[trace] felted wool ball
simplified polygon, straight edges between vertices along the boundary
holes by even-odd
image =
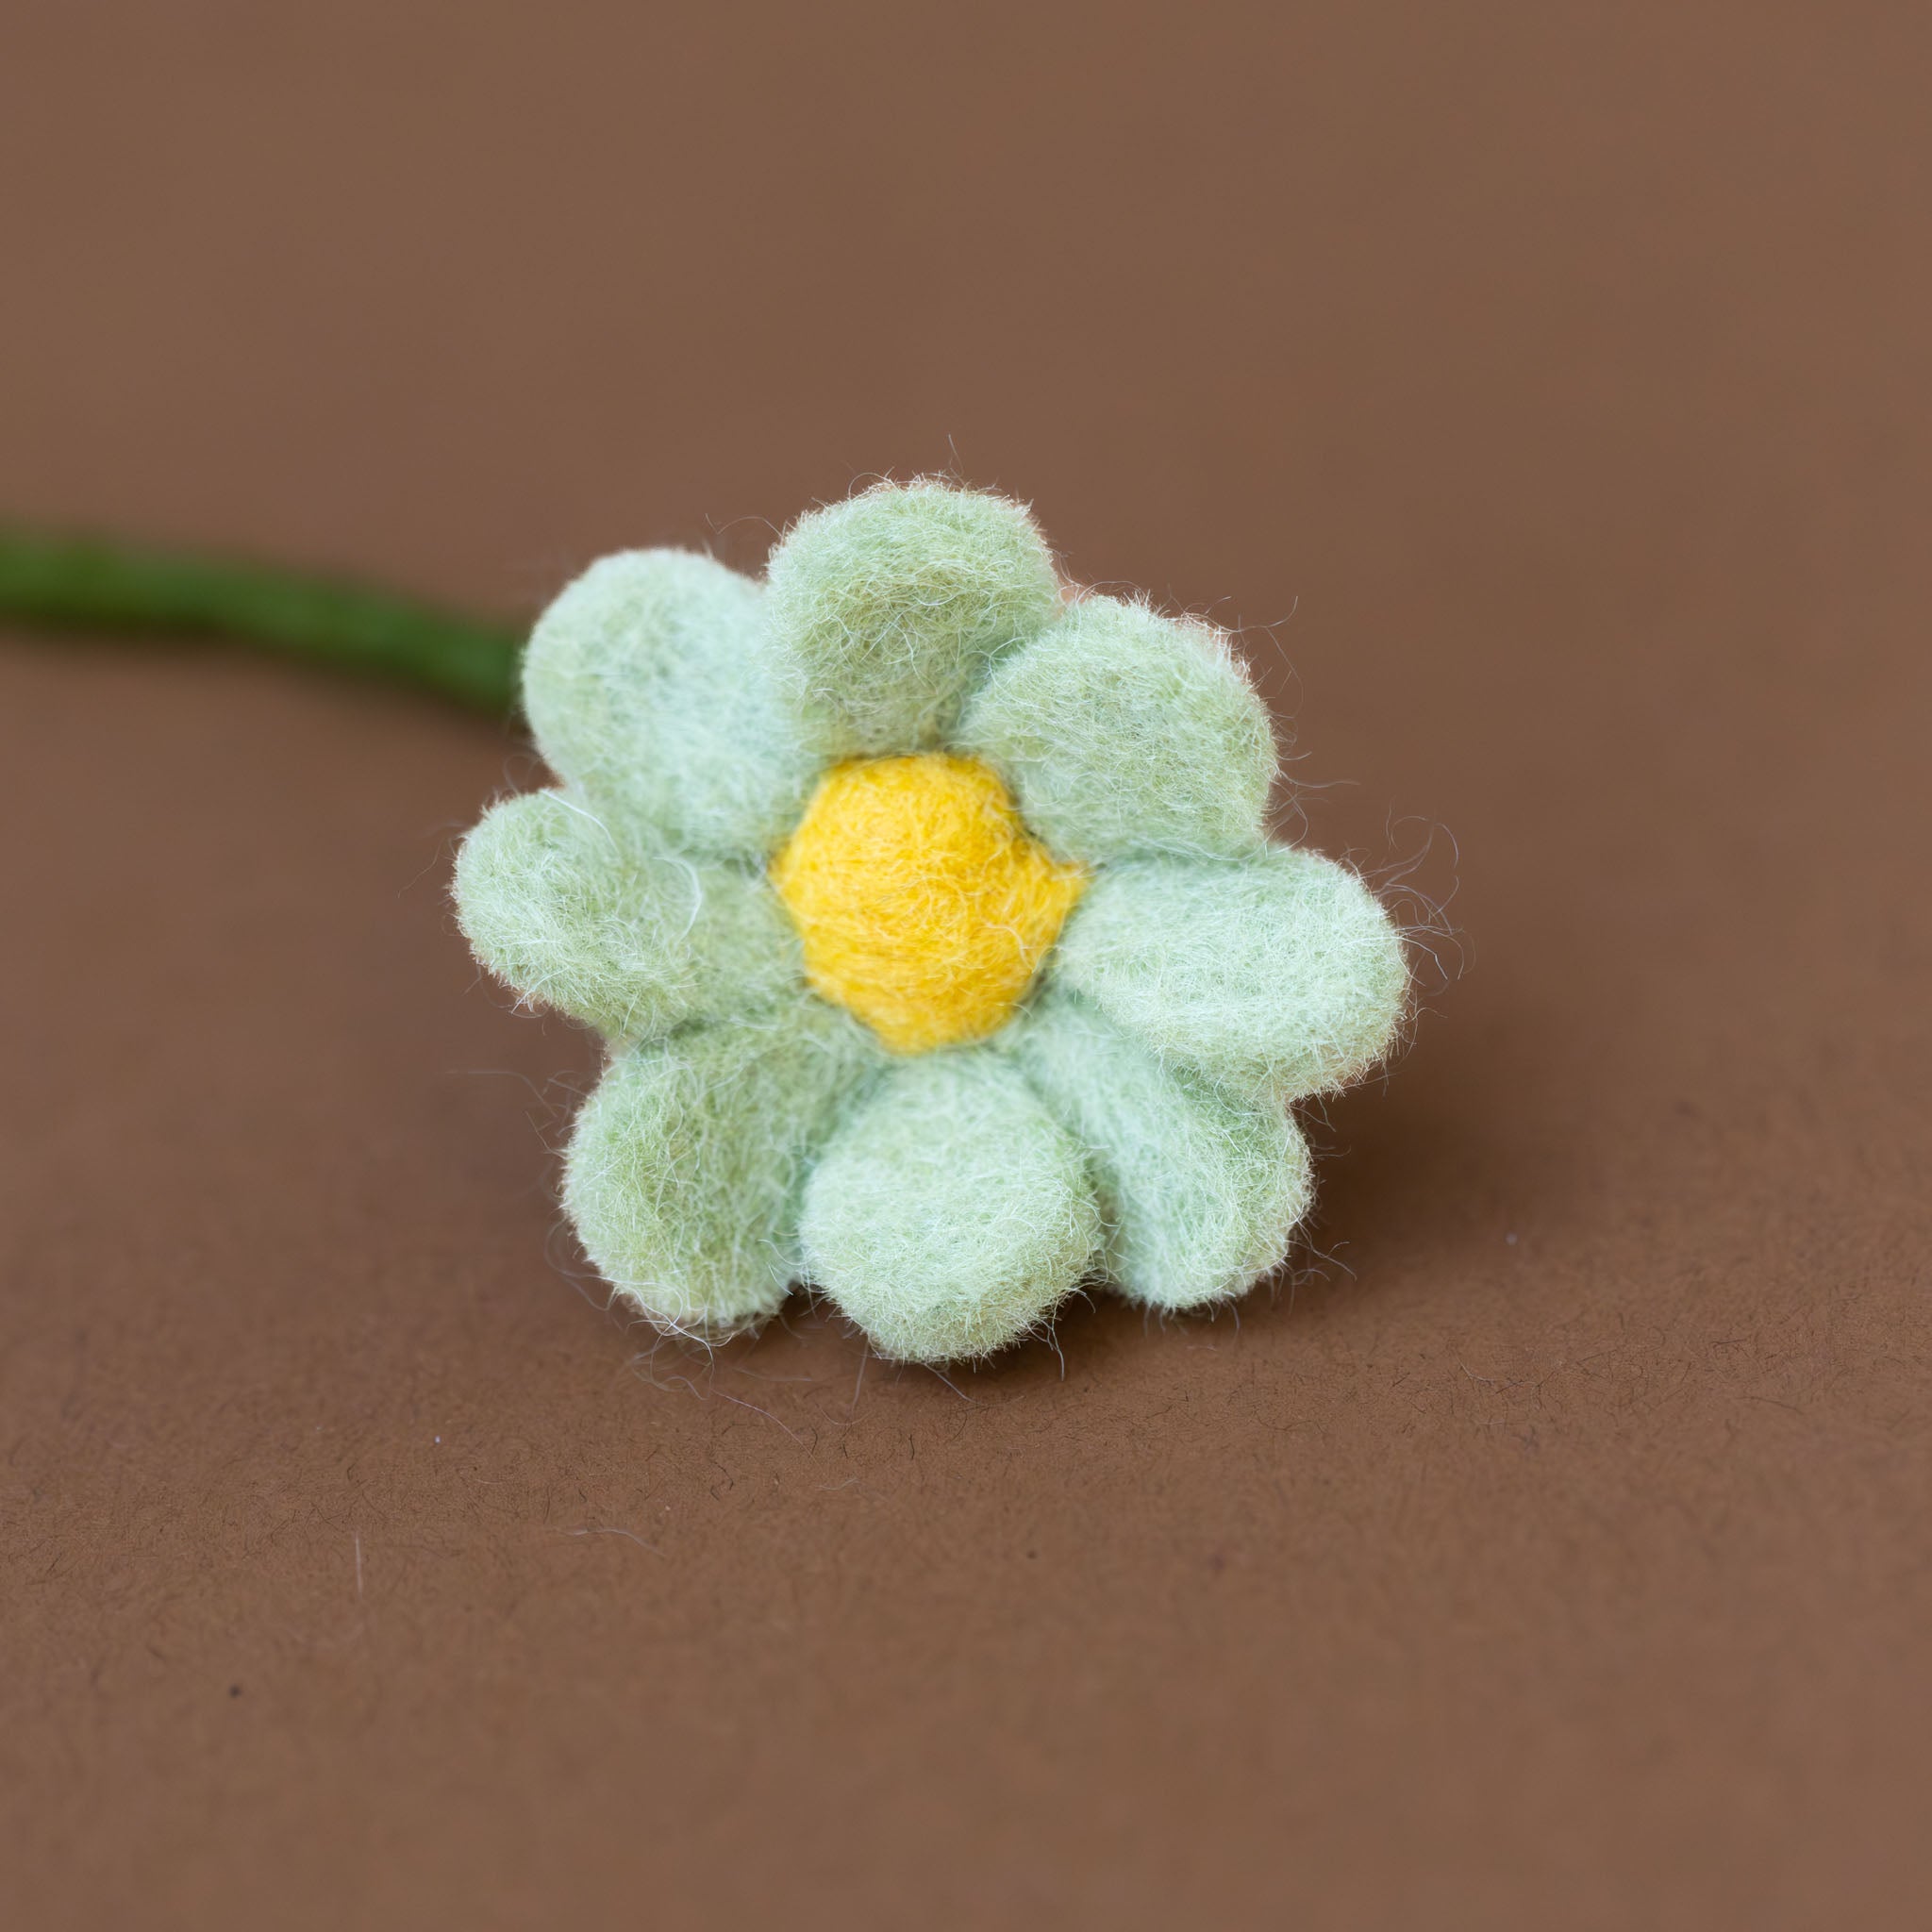
[[[463,842],[455,881],[460,921],[480,960],[520,993],[596,1027],[610,1047],[605,1077],[577,1118],[565,1163],[564,1202],[587,1251],[617,1293],[666,1331],[711,1341],[759,1324],[801,1284],[827,1296],[889,1357],[935,1363],[983,1357],[1046,1324],[1067,1293],[1091,1281],[1160,1312],[1204,1308],[1241,1294],[1283,1262],[1312,1190],[1291,1104],[1356,1079],[1389,1050],[1407,998],[1404,946],[1390,919],[1353,871],[1269,839],[1263,819],[1278,759],[1269,718],[1226,639],[1197,622],[1066,587],[1024,507],[929,480],[879,486],[800,519],[774,547],[763,584],[677,550],[607,557],[563,591],[535,627],[523,670],[527,715],[559,786],[499,803]]]

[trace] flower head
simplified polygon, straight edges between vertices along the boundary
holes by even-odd
[[[758,1324],[803,1280],[824,1291],[890,1357],[936,1361],[987,1354],[1035,1327],[1086,1277],[1158,1309],[1196,1308],[1241,1293],[1281,1261],[1311,1195],[1307,1158],[1289,1106],[1357,1076],[1388,1048],[1407,993],[1402,943],[1353,872],[1267,839],[1263,816],[1278,761],[1267,713],[1220,634],[1134,602],[1066,591],[1025,509],[998,497],[922,482],[882,486],[801,519],[774,549],[763,585],[693,554],[655,550],[607,557],[564,591],[538,624],[525,662],[525,708],[561,787],[500,803],[465,841],[457,871],[458,912],[478,958],[519,991],[600,1029],[611,1059],[572,1136],[563,1192],[588,1253],[616,1289],[664,1328],[712,1337]]]

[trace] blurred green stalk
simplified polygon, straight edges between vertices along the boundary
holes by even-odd
[[[0,526],[0,621],[108,632],[221,636],[334,668],[384,676],[441,693],[469,706],[505,717],[515,708],[521,636],[502,627],[380,591],[261,565],[128,545],[107,539],[52,535]]]

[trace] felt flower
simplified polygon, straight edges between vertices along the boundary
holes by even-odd
[[[1195,1309],[1241,1293],[1281,1262],[1310,1198],[1309,1164],[1290,1105],[1357,1076],[1387,1049],[1406,1000],[1404,949],[1387,916],[1352,871],[1268,839],[1263,820],[1278,760],[1268,715],[1222,636],[1134,601],[1070,591],[1024,507],[925,480],[880,487],[802,518],[776,545],[761,584],[700,555],[661,549],[607,557],[567,588],[538,623],[524,664],[525,711],[560,786],[498,803],[462,845],[456,884],[461,924],[481,960],[520,992],[599,1029],[610,1059],[569,1142],[563,1197],[588,1254],[615,1289],[663,1328],[711,1339],[759,1324],[802,1282],[829,1297],[888,1357],[932,1361],[982,1356],[1038,1327],[1082,1281],[1102,1279],[1154,1310]]]

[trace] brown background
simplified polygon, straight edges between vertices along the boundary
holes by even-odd
[[[554,1143],[592,1057],[475,980],[444,900],[452,838],[532,762],[510,738],[430,702],[219,653],[6,639],[4,898],[4,1858],[21,1926],[1019,1924],[1785,1928],[1924,1924],[1932,1672],[1928,1326],[1927,521],[1932,506],[1926,12],[1911,7],[827,8],[161,7],[9,7],[0,80],[0,510],[336,566],[523,614],[603,548],[680,541],[757,567],[773,525],[868,473],[945,467],[1032,498],[1081,578],[1131,581],[1234,624],[1298,736],[1310,837],[1379,871],[1416,910],[1460,883],[1418,1037],[1391,1077],[1330,1110],[1319,1259],[1233,1318],[1154,1327],[1112,1303],[976,1376],[890,1372],[812,1310],[707,1365],[603,1314],[553,1207]]]

